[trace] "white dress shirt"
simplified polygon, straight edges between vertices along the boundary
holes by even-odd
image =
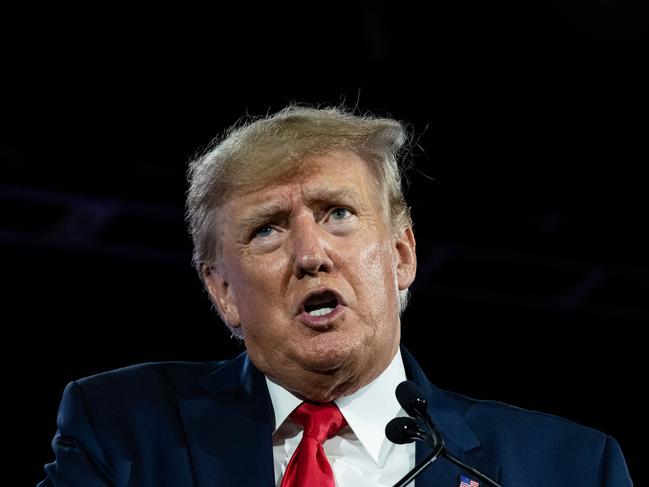
[[[415,466],[415,444],[395,445],[385,437],[385,425],[394,417],[406,415],[395,398],[395,387],[406,378],[400,350],[398,350],[390,365],[372,382],[349,396],[342,397],[334,401],[349,424],[340,430],[337,435],[326,441],[323,446],[332,468],[337,486],[349,486],[358,487],[382,485],[392,486]],[[289,414],[303,402],[284,388],[266,378],[275,416],[276,429],[273,434],[273,450],[275,481],[279,487],[288,463],[302,437],[302,428],[290,419]]]

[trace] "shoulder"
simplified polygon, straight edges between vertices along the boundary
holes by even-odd
[[[136,446],[135,438],[163,438],[167,441],[182,441],[183,435],[179,414],[182,404],[205,398],[208,393],[200,387],[201,380],[230,362],[157,362],[138,364],[89,376],[70,382],[65,389],[59,409],[57,423],[60,435],[79,438],[90,444],[95,442],[118,451],[126,445]]]
[[[537,411],[529,410],[492,400],[475,399],[458,393],[440,389],[433,385],[408,351],[402,348],[404,363],[415,381],[420,385],[433,406],[431,413],[435,410],[450,413],[456,420],[470,428],[484,446],[490,444],[496,447],[503,445],[512,445],[526,451],[534,446],[550,448],[561,445],[568,446],[572,440],[590,445],[594,448],[603,448],[607,438],[603,433],[565,418]]]
[[[586,440],[595,441],[602,441],[606,438],[604,434],[592,428],[577,423],[569,419],[540,411],[530,410],[493,400],[483,400],[471,398],[454,392],[442,391],[453,408],[459,411],[477,432],[489,433],[497,431],[514,438],[518,436],[529,439],[530,436],[563,437],[574,439],[580,437]]]
[[[209,393],[201,387],[202,381],[230,362],[163,362],[138,364],[89,376],[70,382],[63,393],[57,417],[57,433],[53,442],[58,457],[67,455],[69,451],[84,452],[94,463],[108,471],[115,458],[153,458],[152,451],[172,456],[175,462],[180,460],[173,455],[184,455],[183,451],[169,447],[175,445],[183,445],[186,440],[183,420],[181,412],[183,408],[189,409],[207,398]],[[78,445],[77,449],[70,450],[70,445]],[[74,459],[65,461],[75,463]]]
[[[615,439],[595,429],[565,418],[542,412],[525,409],[496,401],[475,399],[448,391],[441,391],[453,409],[460,413],[478,438],[484,450],[498,463],[508,466],[507,472],[516,472],[520,465],[524,465],[525,469],[516,480],[520,482],[529,476],[541,478],[548,473],[548,467],[563,478],[574,478],[574,485],[579,485],[580,480],[587,478],[600,485],[630,485],[628,472],[621,449]]]
[[[428,379],[413,357],[404,348],[403,353],[406,370],[422,389],[429,402],[429,412],[446,438],[458,451],[463,450],[488,463],[501,468],[503,485],[581,485],[632,486],[622,451],[615,439],[595,429],[565,418],[538,411],[529,410],[492,400],[481,400],[437,388]]]
[[[204,394],[203,390],[199,387],[200,381],[225,365],[228,361],[221,362],[162,362],[142,363],[100,373],[70,382],[65,389],[61,406],[64,413],[67,405],[76,409],[83,408],[88,414],[105,419],[119,417],[137,417],[146,416],[151,417],[157,414],[173,414],[178,403]]]
[[[161,388],[168,388],[180,390],[189,384],[195,385],[197,381],[228,363],[228,361],[217,361],[213,362],[153,362],[136,364],[121,368],[107,371],[73,381],[85,391],[92,391],[100,389],[106,391],[110,391],[115,389],[145,392]]]
[[[423,388],[431,404],[430,411],[435,421],[434,412],[441,414],[440,426],[446,425],[452,437],[454,432],[464,431],[464,439],[474,436],[478,443],[487,451],[496,452],[497,455],[526,462],[539,458],[571,457],[592,463],[595,458],[602,458],[609,447],[618,448],[614,439],[599,431],[562,417],[538,411],[528,410],[498,401],[476,399],[460,394],[438,388],[431,383],[412,356],[404,350],[405,363],[415,381]]]

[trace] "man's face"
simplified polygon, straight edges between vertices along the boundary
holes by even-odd
[[[353,392],[378,376],[392,360],[400,342],[400,328],[398,290],[407,288],[414,278],[416,265],[414,237],[410,228],[394,236],[375,191],[373,175],[363,159],[350,152],[332,152],[308,159],[304,170],[288,181],[252,192],[235,194],[218,212],[218,227],[221,231],[222,257],[218,266],[205,274],[209,290],[229,326],[240,329],[252,362],[274,381],[297,394],[314,401],[327,401]]]

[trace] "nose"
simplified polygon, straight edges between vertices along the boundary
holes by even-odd
[[[324,272],[332,272],[334,268],[334,264],[328,252],[329,248],[325,232],[314,220],[312,214],[304,214],[294,220],[294,225],[292,229],[293,251],[293,273],[299,280],[308,275],[314,277],[319,273]]]

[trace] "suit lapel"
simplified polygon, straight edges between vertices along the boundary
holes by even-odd
[[[429,414],[444,437],[447,450],[453,455],[465,463],[475,467],[493,479],[499,479],[500,467],[482,457],[482,446],[480,441],[469,424],[461,413],[451,405],[443,393],[432,385],[412,356],[403,346],[402,353],[407,377],[419,385],[427,400]],[[446,459],[440,457],[417,477],[415,485],[419,487],[455,487],[459,485],[459,475],[467,473]],[[431,449],[423,442],[418,442],[416,446],[416,462],[419,463],[431,453]]]
[[[274,475],[272,451],[273,412],[264,377],[252,364],[244,353],[201,380],[190,395],[180,402],[179,409],[186,433],[197,485],[201,487],[212,487],[220,485],[241,485],[274,486]]]
[[[272,451],[272,438],[274,415],[264,376],[252,364],[245,353],[206,376],[179,404],[180,413],[185,429],[197,487],[213,487],[219,485],[250,485],[270,487],[274,485],[274,473]],[[482,457],[482,445],[463,415],[450,404],[442,392],[432,385],[409,352],[402,346],[402,353],[407,376],[420,386],[429,403],[429,413],[444,436],[447,449],[462,461],[479,469],[492,478],[499,479],[500,467]],[[445,459],[439,458],[416,479],[416,487],[457,487],[459,475],[467,473]],[[416,448],[416,463],[420,462],[432,450],[426,445],[418,441]]]

